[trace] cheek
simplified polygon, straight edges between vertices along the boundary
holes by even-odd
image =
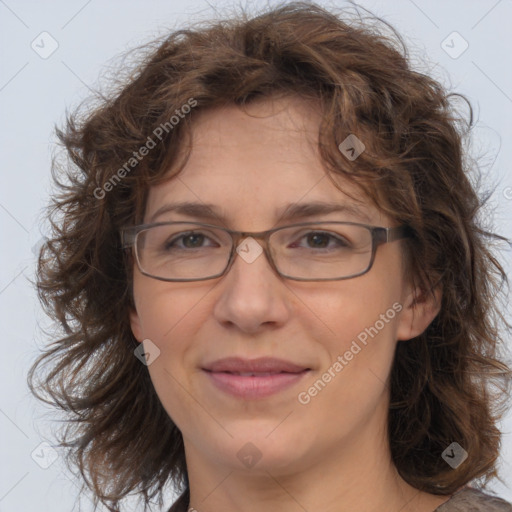
[[[142,279],[138,283],[134,283],[135,301],[141,325],[143,339],[149,339],[157,347],[158,355],[148,367],[148,371],[155,390],[167,414],[180,429],[187,428],[189,420],[187,411],[196,410],[197,406],[190,393],[191,385],[194,378],[192,361],[196,332],[200,327],[205,310],[201,300],[205,293],[204,288],[202,294],[194,293],[190,286],[187,290],[170,288],[169,283],[149,283]]]
[[[349,349],[353,340],[358,340],[363,344],[367,341],[366,348],[370,345],[368,340],[379,339],[379,347],[374,347],[379,351],[384,349],[393,350],[395,341],[397,312],[401,307],[398,302],[400,296],[397,286],[376,279],[368,274],[351,282],[347,281],[320,288],[316,291],[311,289],[306,292],[298,292],[305,315],[296,315],[300,320],[303,331],[310,334],[324,345],[332,359]]]
[[[396,343],[396,312],[392,306],[384,307],[379,304],[380,307],[359,309],[353,306],[345,311],[343,321],[339,321],[337,330],[338,334],[333,340],[329,347],[329,368],[343,374],[346,379],[350,381],[350,389],[345,390],[356,394],[363,390],[370,384],[379,384],[376,379],[386,382],[393,359]],[[333,368],[335,361],[337,366]]]
[[[182,345],[184,341],[192,339],[189,331],[200,326],[201,320],[206,313],[202,304],[204,296],[210,291],[203,286],[201,290],[188,282],[186,288],[178,283],[168,283],[141,277],[134,282],[135,302],[143,336],[150,339],[156,344],[165,350],[169,344]]]
[[[307,325],[303,317],[301,328],[319,342],[318,347],[323,353],[322,366],[303,388],[302,403],[310,401],[311,411],[315,411],[314,416],[320,417],[328,411],[328,415],[334,414],[348,429],[353,421],[369,416],[383,397],[395,352],[397,321],[401,307],[398,283],[379,274],[368,274],[351,282],[347,281],[319,289],[318,293],[308,293],[301,297],[312,313],[307,317],[311,323]],[[352,411],[353,417],[347,417],[347,411]]]
[[[365,298],[363,293],[353,294],[351,300],[325,301],[325,309],[322,309],[322,321],[329,325],[329,330],[323,327],[324,337],[319,336],[326,354],[323,365],[302,388],[299,403],[304,404],[308,417],[329,425],[337,425],[333,428],[333,434],[339,430],[347,433],[368,421],[378,407],[384,403],[387,390],[386,384],[392,365],[396,343],[396,327],[400,304],[388,295],[381,293]]]

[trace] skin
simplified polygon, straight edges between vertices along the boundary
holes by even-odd
[[[161,353],[147,369],[163,406],[183,434],[191,492],[191,507],[199,512],[279,510],[285,512],[313,511],[338,512],[432,511],[449,498],[420,492],[400,478],[390,456],[386,427],[389,398],[387,383],[397,340],[409,340],[423,331],[437,314],[439,301],[426,296],[413,303],[416,291],[403,279],[402,241],[379,246],[373,268],[365,275],[343,281],[303,282],[281,279],[272,269],[263,255],[250,264],[237,255],[230,272],[214,280],[184,283],[159,281],[143,275],[134,265],[135,310],[131,312],[131,328],[138,341],[150,339]],[[268,230],[277,224],[276,210],[292,203],[319,200],[355,204],[344,192],[355,195],[374,226],[396,226],[352,186],[339,179],[343,192],[327,178],[316,147],[320,109],[302,99],[290,97],[252,103],[245,111],[235,106],[200,112],[193,130],[193,146],[189,160],[180,175],[149,190],[145,222],[165,203],[184,200],[216,204],[222,209],[228,228],[250,231]],[[299,384],[261,400],[240,400],[215,388],[201,369],[205,363],[233,355],[249,358],[275,356],[312,368]],[[376,322],[396,302],[404,307],[306,406],[298,402],[297,394],[308,389],[350,346],[359,333]],[[244,467],[236,454],[248,441],[254,444],[262,457],[253,468]],[[364,218],[334,212],[320,219],[365,222]],[[169,212],[157,220],[197,220]]]

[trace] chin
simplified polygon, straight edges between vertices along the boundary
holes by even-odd
[[[225,458],[227,454],[232,454],[226,462],[233,470],[267,474],[288,474],[298,470],[300,463],[307,457],[308,445],[304,429],[300,427],[295,432],[289,425],[279,424],[282,419],[277,422],[273,420],[253,420],[239,421],[236,425],[230,424],[225,427],[234,437],[223,436],[223,442],[219,444],[220,451],[219,458]]]

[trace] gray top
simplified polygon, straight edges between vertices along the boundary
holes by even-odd
[[[501,499],[485,493],[477,489],[469,487],[465,487],[454,494],[447,502],[436,508],[434,512],[512,512],[512,504]]]

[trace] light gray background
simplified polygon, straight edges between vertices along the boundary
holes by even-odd
[[[52,511],[67,512],[72,511],[77,493],[76,483],[59,458],[45,470],[31,458],[31,454],[46,438],[52,443],[52,416],[31,397],[25,383],[27,369],[45,341],[38,329],[38,323],[46,323],[29,280],[34,277],[34,252],[46,230],[40,224],[40,214],[48,199],[54,123],[61,124],[66,107],[73,108],[109,69],[109,59],[187,20],[195,13],[195,19],[211,17],[215,8],[231,5],[221,1],[210,7],[205,0],[147,1],[52,0],[47,2],[0,0],[0,129],[1,152],[0,221],[1,231],[0,310],[3,356],[0,360],[0,423],[1,435],[0,512]],[[426,70],[453,89],[467,95],[472,102],[478,122],[475,131],[475,148],[490,174],[485,184],[497,187],[492,201],[496,228],[512,238],[512,148],[512,71],[511,0],[449,1],[403,0],[391,2],[364,0],[361,4],[392,23],[406,39],[415,59],[428,61]],[[512,502],[512,417],[510,413],[503,425],[505,433],[502,454],[502,475],[508,486],[494,482],[491,488]],[[440,43],[456,30],[470,46],[456,59],[447,54]],[[45,60],[30,45],[45,30],[58,42],[58,49]],[[446,41],[455,57],[464,43],[454,35]],[[82,499],[83,511],[93,510],[91,504]],[[509,276],[511,255],[505,252]],[[253,7],[264,4],[259,1],[249,3]],[[343,5],[338,1],[322,5]]]

